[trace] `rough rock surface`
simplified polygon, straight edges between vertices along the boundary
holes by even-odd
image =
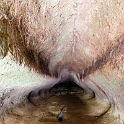
[[[30,93],[30,98],[44,95],[43,90],[46,89],[50,90],[54,85],[71,80],[84,89],[85,93],[89,96],[95,96],[96,100],[106,105],[104,106],[111,106],[111,114],[113,114],[121,120],[124,120],[123,110],[124,106],[124,54],[123,56],[124,50],[124,4],[123,0],[85,0],[65,0],[67,1],[59,0],[31,0],[27,1],[23,0],[0,0],[0,53],[1,57],[0,62],[0,95],[1,113],[26,99],[27,95]]]

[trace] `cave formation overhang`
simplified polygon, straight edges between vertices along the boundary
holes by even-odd
[[[95,98],[99,101],[103,102],[108,105],[111,104],[111,107],[115,116],[121,115],[121,119],[123,120],[123,107],[124,99],[123,101],[124,87],[123,85],[124,81],[124,63],[123,65],[124,57],[123,55],[124,51],[124,37],[123,33],[124,29],[123,18],[123,8],[121,2],[116,7],[113,3],[111,6],[111,1],[108,1],[109,5],[109,12],[113,14],[113,7],[116,11],[116,15],[112,14],[109,16],[105,10],[107,3],[104,6],[101,2],[96,3],[89,9],[91,4],[87,3],[90,6],[81,7],[79,6],[84,6],[86,3],[78,4],[74,2],[74,6],[70,4],[62,3],[58,3],[54,8],[59,8],[63,7],[66,9],[64,11],[60,9],[58,16],[54,16],[54,12],[53,6],[46,8],[46,14],[37,13],[37,22],[35,18],[36,14],[36,10],[40,8],[42,13],[42,8],[40,4],[34,3],[23,3],[22,10],[26,5],[30,4],[27,8],[28,11],[24,14],[19,8],[18,3],[16,4],[18,9],[15,9],[12,0],[12,4],[8,4],[3,0],[2,1],[4,6],[0,6],[2,14],[0,18],[0,34],[1,57],[0,61],[1,69],[0,75],[2,80],[1,81],[2,86],[1,87],[1,113],[7,109],[6,106],[12,107],[13,105],[17,104],[26,99],[28,94],[33,91],[37,91],[38,92],[46,87],[49,89],[58,83],[62,82],[68,78],[74,81],[78,85],[84,89],[85,93],[91,95],[95,94]],[[100,4],[101,8],[97,8],[100,11],[95,11],[96,9],[95,7]],[[87,21],[81,18],[87,17]],[[116,18],[114,22],[112,18]],[[30,9],[34,7],[35,5],[35,9]],[[29,16],[31,18],[26,18]],[[105,18],[108,17],[108,20]],[[39,27],[39,30],[36,28]],[[63,13],[68,12],[65,14]]]

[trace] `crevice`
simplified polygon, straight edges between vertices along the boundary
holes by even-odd
[[[78,90],[83,92],[84,92],[84,89],[83,89],[74,82],[72,81],[67,81],[57,84],[55,84],[50,90],[50,92],[57,92],[55,93],[60,92],[61,92],[65,91],[69,93],[73,92],[77,93],[78,91]],[[75,87],[75,91],[74,89]],[[76,90],[76,89],[77,89],[77,90]]]

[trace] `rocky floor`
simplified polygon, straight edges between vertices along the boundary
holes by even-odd
[[[64,88],[64,92],[61,87],[61,89],[59,89],[59,93],[56,89],[52,91],[56,94],[53,95],[40,100],[34,102],[37,104],[36,106],[28,102],[25,104],[21,104],[14,108],[10,111],[6,115],[2,120],[0,123],[1,124],[61,124],[59,123],[67,124],[71,123],[72,124],[114,124],[119,124],[115,119],[115,118],[109,115],[109,112],[108,112],[102,116],[95,116],[102,112],[103,110],[104,112],[104,107],[100,104],[96,102],[95,98],[91,98],[90,96],[86,96],[82,90],[81,89],[73,88],[74,89],[70,92]],[[63,119],[61,122],[57,120],[57,116],[60,111],[62,107],[64,107],[63,112]]]

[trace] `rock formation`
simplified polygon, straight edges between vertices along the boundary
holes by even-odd
[[[17,104],[25,100],[31,91],[37,91],[36,94],[43,89],[50,89],[57,83],[65,82],[67,80],[72,80],[77,84],[84,89],[85,93],[90,96],[95,96],[100,103],[104,103],[106,107],[106,112],[111,106],[111,113],[113,114],[121,120],[123,120],[124,94],[124,33],[124,4],[123,0],[74,0],[65,0],[67,1],[59,0],[27,0],[29,1],[21,0],[0,0],[0,53],[1,57],[0,62],[0,90],[1,113]]]

